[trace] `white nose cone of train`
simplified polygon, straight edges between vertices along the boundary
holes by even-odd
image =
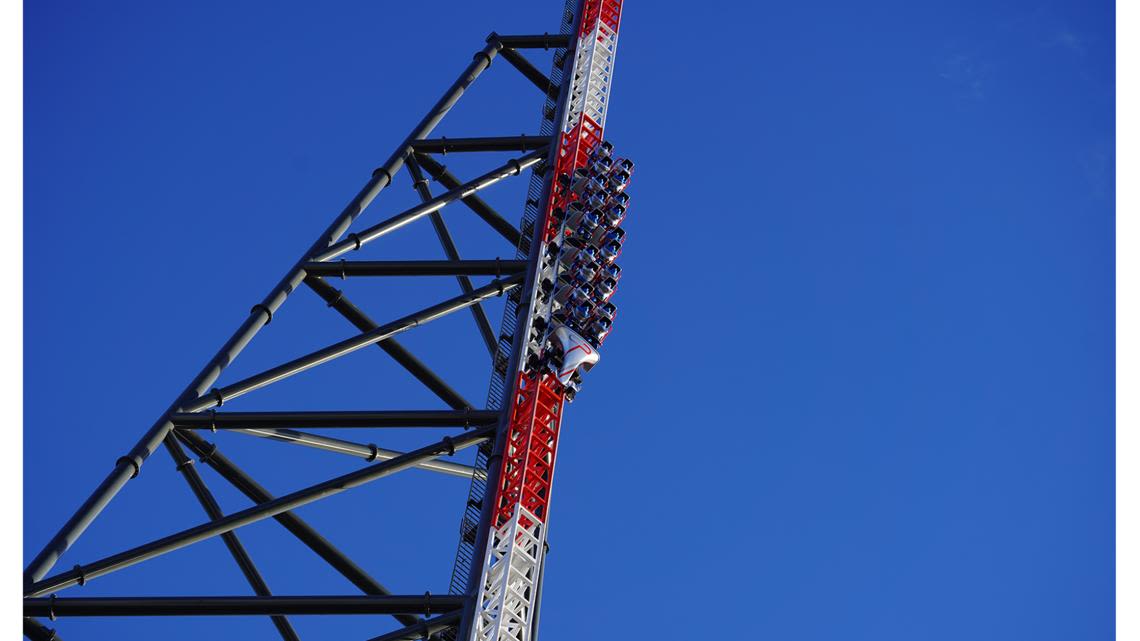
[[[561,368],[557,375],[559,382],[566,385],[574,373],[580,366],[586,372],[599,360],[600,356],[597,351],[588,341],[578,334],[565,326],[559,324],[554,331],[554,336],[560,343],[563,355]]]

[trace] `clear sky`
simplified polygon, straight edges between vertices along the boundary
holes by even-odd
[[[790,640],[1110,639],[1113,633],[1114,529],[1114,27],[1112,2],[671,2],[630,0],[623,23],[607,133],[636,162],[616,328],[565,421],[554,496],[542,639],[733,637]],[[561,1],[498,3],[32,2],[26,9],[25,328],[25,555],[30,559],[348,200],[477,51],[487,33],[556,32]],[[412,470],[298,511],[396,593],[446,592],[466,482]],[[233,402],[232,410],[442,407],[375,348]],[[206,519],[161,450],[56,568],[65,570]],[[214,539],[59,594],[248,594],[220,542]],[[499,60],[438,130],[442,136],[536,133],[539,94]],[[308,291],[298,291],[224,378],[225,383],[352,334],[353,329]],[[208,435],[271,490],[281,494],[359,467],[360,460],[236,435]],[[270,520],[239,530],[275,593],[353,594],[354,590]],[[465,312],[408,334],[405,343],[475,403],[485,396],[489,361]],[[265,618],[172,620],[61,619],[54,624],[64,638],[276,638]],[[382,323],[457,291],[453,280],[345,283],[354,300]],[[390,618],[292,618],[303,638],[365,639],[392,627]],[[444,210],[465,258],[509,256],[510,249],[460,206]],[[380,241],[365,258],[442,258],[426,221]],[[364,214],[368,225],[416,202],[406,174]],[[388,430],[347,435],[396,449],[438,439],[442,430]],[[488,190],[485,197],[513,221],[521,214],[523,180]],[[473,176],[507,156],[447,159],[458,175]],[[205,477],[227,512],[249,505],[208,470]]]

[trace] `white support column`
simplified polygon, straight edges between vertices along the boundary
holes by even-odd
[[[545,525],[520,505],[516,505],[514,516],[500,528],[492,531],[484,564],[483,578],[477,598],[479,615],[475,623],[475,638],[479,641],[529,641],[533,610],[537,605],[537,584],[543,557],[541,553],[545,540]]]

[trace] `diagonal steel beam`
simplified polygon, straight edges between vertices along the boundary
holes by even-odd
[[[193,461],[187,456],[172,433],[167,435],[164,444],[168,452],[174,461],[177,469],[182,475],[210,519],[217,520],[223,516],[221,508],[193,466]],[[263,596],[271,596],[270,590],[242,544],[234,532],[227,532],[222,535],[223,542],[256,595]],[[272,615],[271,620],[284,641],[299,641],[296,631],[283,615]]]
[[[508,47],[500,51],[500,55],[550,98],[556,101],[559,97],[560,87],[556,85],[544,74],[514,49]],[[420,147],[414,147],[418,152]]]
[[[24,575],[25,584],[37,581],[48,573],[58,560],[82,534],[124,485],[138,475],[144,462],[154,451],[173,427],[168,418],[171,413],[185,409],[182,404],[206,393],[224,369],[234,360],[302,281],[305,275],[301,264],[310,260],[313,255],[336,243],[352,223],[389,183],[411,152],[411,142],[426,138],[480,74],[488,67],[503,45],[496,38],[489,38],[488,42],[450,87],[414,128],[383,165],[373,172],[369,181],[273,288],[260,304],[256,305],[238,329],[140,439],[126,456],[120,457],[112,471],[27,566]]]
[[[552,136],[534,135],[522,135],[517,136],[476,137],[462,138],[451,138],[443,137],[436,139],[427,139],[416,141],[411,145],[414,152],[419,154],[428,153],[438,153],[442,154],[464,152],[511,151],[527,152],[551,145]],[[506,56],[506,51],[512,51],[517,57],[518,53],[505,48],[500,54]],[[523,63],[530,64],[523,59]]]
[[[216,388],[183,405],[183,412],[197,412],[217,406],[221,406],[224,402],[335,359],[381,341],[402,332],[476,303],[481,300],[500,295],[522,283],[523,274],[518,274],[503,280],[497,280],[468,294],[453,298],[372,330],[339,342],[237,382],[222,388]]]
[[[302,519],[291,512],[285,512],[272,517],[282,526],[365,594],[378,595],[387,595],[391,592],[371,576]],[[257,505],[275,500],[274,496],[220,452],[215,445],[193,433],[182,431],[175,431],[177,438],[190,447],[201,460]],[[406,615],[396,615],[395,618],[405,625],[411,625],[417,619]]]
[[[243,434],[345,454],[365,459],[370,462],[378,460],[389,460],[403,454],[403,452],[381,448],[373,444],[362,444],[327,436],[287,429],[269,428],[240,428],[231,431]],[[427,460],[415,465],[416,468],[470,479],[476,469],[466,465],[436,460]]]
[[[62,641],[61,637],[58,635],[54,629],[48,628],[35,619],[30,617],[24,617],[23,622],[23,635],[32,641]]]
[[[27,586],[26,597],[39,596],[95,578],[252,523],[257,522],[412,467],[418,462],[478,444],[494,434],[495,427],[489,426],[467,432],[453,438],[449,437],[387,461],[379,463],[291,493],[270,501],[176,533],[151,542],[44,579]]]
[[[363,245],[441,209],[447,205],[495,184],[509,177],[521,175],[522,171],[544,161],[548,155],[545,147],[510,161],[503,165],[426,202],[398,214],[382,222],[358,232],[348,234],[345,240],[332,244],[326,249],[315,254],[311,259],[317,261],[329,261],[348,252],[360,249]]]
[[[507,240],[515,247],[519,244],[522,235],[514,226],[483,200],[474,194],[463,198],[462,202]],[[415,159],[424,170],[447,189],[455,189],[464,184],[447,170],[445,166],[426,154],[416,154]]]
[[[376,344],[447,404],[454,409],[469,409],[472,405],[394,338],[388,338]],[[338,290],[319,277],[307,277],[304,283],[330,306],[352,323],[362,332],[372,331],[378,328],[377,324]]]
[[[23,606],[25,616],[166,616],[188,616],[279,615],[329,615],[421,614],[442,611],[447,612],[462,607],[465,596],[433,595],[428,593],[423,595],[305,596],[215,596],[147,597],[42,598],[24,599]]]
[[[475,305],[470,308],[477,327],[492,358],[497,350],[497,341],[495,333],[485,312],[481,305]],[[457,248],[449,231],[441,215],[434,211],[431,215],[431,222],[442,247],[450,261],[459,261],[460,257]],[[432,198],[427,182],[413,155],[408,160],[407,166],[413,178],[413,187],[424,202],[430,202]],[[469,294],[474,290],[469,278],[465,275],[460,275],[456,277],[461,289],[465,294]],[[518,261],[525,266],[525,261]]]

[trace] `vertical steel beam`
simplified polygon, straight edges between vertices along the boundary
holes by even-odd
[[[549,552],[549,547],[545,542],[540,553],[542,556],[537,566],[542,569],[539,574],[536,589],[535,603],[540,604],[542,599],[546,557]],[[535,608],[532,621],[530,641],[538,641],[540,626],[540,618],[541,608]],[[547,528],[549,528],[549,519],[547,522]]]
[[[180,410],[182,405],[207,393],[220,374],[240,353],[261,328],[270,322],[273,314],[302,281],[305,275],[302,265],[314,255],[336,243],[352,223],[389,183],[411,152],[411,142],[426,138],[473,82],[490,64],[502,47],[497,38],[493,38],[477,54],[460,76],[428,112],[382,166],[375,170],[363,188],[261,302],[253,307],[246,320],[127,454],[119,458],[113,470],[48,543],[33,559],[24,572],[25,585],[42,579],[128,481],[138,475],[144,462],[164,439],[173,427],[168,415]]]

